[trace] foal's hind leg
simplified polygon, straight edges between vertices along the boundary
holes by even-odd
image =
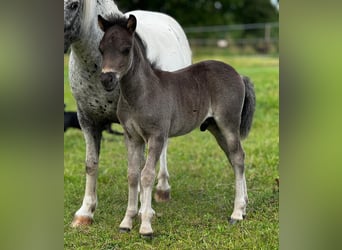
[[[160,159],[160,169],[158,175],[158,183],[156,188],[156,192],[154,197],[157,202],[166,202],[170,200],[170,186],[168,181],[169,177],[169,174],[167,168],[167,141],[166,141],[161,154]]]
[[[232,214],[230,218],[230,223],[234,223],[238,220],[242,220],[246,214],[246,209],[248,201],[247,188],[244,171],[244,152],[240,142],[239,133],[228,127],[220,128],[215,124],[213,124],[208,127],[208,129],[215,137],[222,150],[224,151],[227,157],[233,168],[235,176],[235,194],[234,209]]]

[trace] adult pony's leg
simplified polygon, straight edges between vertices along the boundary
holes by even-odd
[[[138,142],[130,139],[125,135],[125,139],[128,155],[128,181],[129,189],[128,200],[128,204],[124,219],[122,221],[119,227],[122,232],[127,232],[131,230],[132,226],[133,218],[137,215],[138,211],[138,189],[140,177],[140,168],[144,163],[144,141]]]
[[[152,198],[152,191],[155,178],[155,170],[156,164],[160,156],[162,150],[167,140],[162,136],[155,136],[148,139],[148,154],[146,162],[144,167],[141,173],[141,188],[142,196],[140,214],[141,212],[141,224],[139,232],[142,236],[152,236],[153,232],[151,224],[151,221],[155,212],[152,208],[151,204]]]
[[[83,225],[90,225],[93,221],[94,212],[96,208],[97,204],[96,183],[97,182],[98,166],[100,149],[101,137],[101,130],[97,129],[92,129],[84,128],[83,131],[85,139],[86,145],[86,180],[85,193],[82,205],[80,209],[76,212],[72,223],[72,227],[75,227]]]
[[[171,197],[170,194],[170,186],[168,180],[169,178],[169,174],[167,168],[167,145],[168,145],[167,141],[166,141],[162,150],[162,152],[160,158],[160,169],[158,175],[158,183],[156,188],[156,192],[154,197],[157,202],[165,202],[169,201]]]
[[[247,188],[244,171],[244,152],[240,142],[239,134],[235,129],[231,129],[226,126],[221,126],[221,130],[216,124],[212,124],[207,128],[215,137],[218,143],[221,148],[225,153],[229,161],[233,168],[235,176],[235,194],[234,209],[229,221],[232,224],[239,220],[241,220],[245,217],[246,213],[246,209],[248,201]]]

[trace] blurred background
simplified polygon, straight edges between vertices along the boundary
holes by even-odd
[[[253,81],[257,102],[252,131],[243,143],[246,154],[245,160],[250,212],[246,221],[238,227],[229,227],[226,216],[231,206],[230,201],[234,192],[233,181],[234,177],[225,156],[210,133],[202,133],[198,129],[189,134],[168,140],[168,159],[173,191],[173,200],[164,207],[156,205],[155,210],[168,215],[157,218],[161,222],[155,224],[156,230],[161,234],[150,244],[114,232],[120,223],[120,216],[113,216],[113,211],[124,211],[128,195],[121,189],[127,185],[126,173],[127,157],[124,141],[122,137],[103,132],[98,182],[101,187],[99,191],[102,212],[97,214],[97,225],[91,229],[92,241],[69,226],[83,193],[84,183],[84,169],[83,165],[85,152],[83,133],[78,129],[69,128],[64,135],[64,249],[73,249],[77,246],[87,245],[87,249],[152,249],[278,249],[279,243],[279,70],[278,21],[279,15],[278,1],[262,0],[197,0],[193,1],[177,0],[162,1],[150,0],[119,0],[115,2],[122,12],[138,10],[158,11],[172,16],[183,28],[190,43],[193,63],[205,60],[217,60],[230,64],[242,75],[248,76]],[[64,54],[64,97],[65,111],[76,111],[76,102],[70,90],[68,71],[69,54]],[[117,124],[111,124],[114,130],[122,132],[122,128]],[[173,219],[161,221],[162,217]],[[180,224],[182,233],[176,229]]]
[[[342,224],[340,213],[342,188],[341,181],[341,161],[340,152],[342,137],[340,131],[342,120],[340,114],[342,86],[341,68],[341,49],[342,33],[338,31],[342,25],[341,1],[329,1],[289,0],[282,3],[282,17],[269,1],[253,0],[248,8],[247,1],[199,1],[191,1],[189,5],[184,1],[136,1],[128,1],[118,0],[120,9],[130,9],[143,8],[156,9],[169,5],[186,6],[180,9],[184,14],[180,17],[169,8],[164,11],[175,17],[186,29],[196,26],[222,26],[253,23],[277,23],[281,18],[281,39],[282,47],[281,82],[280,86],[282,117],[280,130],[282,134],[281,153],[281,176],[282,180],[281,205],[281,249],[301,250],[330,249],[339,249],[341,245],[340,229]],[[3,32],[0,38],[1,51],[0,64],[2,115],[1,141],[2,163],[0,175],[2,204],[1,209],[1,230],[0,249],[63,249],[63,174],[63,147],[62,126],[63,90],[61,68],[63,45],[63,22],[62,1],[47,0],[17,1],[4,1],[0,9],[0,28]],[[198,15],[211,8],[212,14],[207,19],[197,18],[190,11],[198,11],[198,4],[209,7],[201,8]],[[270,35],[271,39],[278,39],[278,32],[272,29]],[[267,8],[274,14],[265,16],[261,13]],[[262,39],[266,35],[261,28],[258,38]],[[229,43],[224,53],[231,53],[231,48]],[[250,74],[256,71],[254,64],[251,71],[243,72]],[[248,20],[253,17],[258,12],[256,21]],[[192,41],[193,33],[186,32]],[[258,82],[258,75],[254,73],[253,78]],[[244,15],[249,8],[252,14]],[[241,70],[246,69],[244,60]],[[277,84],[279,80],[272,80],[273,84]],[[270,113],[267,106],[263,109]],[[278,48],[277,43],[272,44]],[[255,246],[251,249],[259,249]]]
[[[210,49],[221,49],[229,48],[229,53],[242,54],[253,54],[257,53],[270,54],[279,53],[278,38],[279,25],[278,21],[279,15],[279,0],[200,0],[196,1],[180,0],[161,1],[153,0],[129,0],[115,1],[123,12],[139,9],[163,12],[170,15],[176,19],[184,29],[189,39],[191,47],[195,54],[197,50]]]

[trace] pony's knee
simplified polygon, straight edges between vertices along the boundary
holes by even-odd
[[[95,175],[97,172],[98,166],[98,162],[96,161],[86,161],[86,164],[85,169],[87,174],[90,175]]]
[[[139,182],[139,172],[135,170],[130,170],[129,168],[128,173],[128,182],[130,186],[137,186]]]
[[[144,187],[153,185],[153,184],[155,177],[155,170],[153,169],[148,168],[144,168],[141,174],[141,183],[143,187],[144,185]]]

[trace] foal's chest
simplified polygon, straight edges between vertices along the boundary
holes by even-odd
[[[131,137],[144,140],[146,144],[148,139],[153,133],[160,131],[161,127],[159,123],[153,122],[157,119],[154,119],[156,115],[149,112],[145,110],[140,109],[138,110],[133,108],[129,106],[121,95],[118,102],[117,114],[119,120],[127,134]]]

